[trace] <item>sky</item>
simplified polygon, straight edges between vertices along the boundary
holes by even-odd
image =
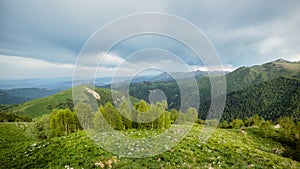
[[[89,38],[99,29],[112,21],[124,16],[147,12],[161,12],[177,16],[186,20],[200,29],[215,47],[225,71],[231,71],[242,66],[250,66],[264,63],[282,58],[291,61],[300,61],[300,1],[280,0],[230,0],[203,1],[199,0],[180,1],[174,0],[154,0],[150,1],[132,0],[107,1],[99,0],[95,1],[77,0],[62,1],[58,0],[45,1],[33,0],[0,0],[0,79],[46,78],[53,77],[72,77],[76,62],[82,48]],[[120,64],[132,60],[137,64],[146,66],[159,60],[159,65],[166,65],[176,70],[176,64],[172,63],[169,57],[161,58],[153,55],[128,59],[133,54],[144,49],[154,48],[169,51],[183,60],[190,69],[199,70],[205,70],[205,66],[200,62],[189,58],[195,57],[192,52],[181,44],[169,38],[152,35],[146,35],[128,39],[116,45],[106,56],[103,62],[98,68],[97,77],[112,76]],[[114,36],[108,36],[102,43],[108,42]],[[91,62],[97,62],[96,57],[91,56]],[[100,55],[106,51],[98,51]]]

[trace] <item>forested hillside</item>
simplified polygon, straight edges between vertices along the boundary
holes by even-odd
[[[224,120],[231,120],[239,118],[241,119],[252,116],[256,114],[265,118],[266,119],[275,120],[281,117],[286,116],[294,118],[296,120],[300,120],[300,79],[290,79],[281,77],[269,81],[256,84],[239,91],[232,92],[227,95],[225,109],[222,118]],[[210,101],[208,100],[200,106],[199,117],[205,119],[208,110],[210,105]]]
[[[242,67],[226,75],[227,91],[227,98],[225,111],[223,119],[233,119],[237,117],[244,117],[251,116],[255,114],[259,114],[265,118],[270,119],[275,119],[284,116],[288,116],[299,117],[299,113],[297,113],[297,103],[299,106],[299,99],[297,96],[297,92],[299,92],[300,66],[300,62],[290,62],[283,60],[278,60],[276,61],[251,67]],[[180,106],[180,93],[179,88],[176,82],[143,82],[145,83],[131,84],[130,89],[130,95],[131,95],[139,99],[147,100],[151,90],[160,89],[165,93],[168,99],[169,107],[178,109]],[[199,113],[201,118],[205,118],[205,115],[209,106],[210,98],[210,81],[208,77],[201,77],[196,78],[199,90],[200,98],[201,100]]]
[[[300,78],[300,62],[291,62],[280,59],[273,62],[270,62],[262,65],[258,65],[250,67],[242,67],[229,74],[226,76],[227,82],[228,92],[240,90],[244,89],[244,88],[256,83],[265,82],[279,77],[294,78]]]

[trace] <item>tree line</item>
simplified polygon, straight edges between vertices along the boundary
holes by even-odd
[[[86,103],[80,103],[75,106],[74,111],[67,109],[54,109],[51,114],[46,114],[33,120],[35,121],[33,128],[33,132],[36,138],[41,139],[47,139],[67,135],[73,132],[84,129],[94,129],[97,131],[105,131],[109,127],[115,130],[140,129],[143,130],[160,130],[169,128],[173,124],[183,124],[197,121],[198,117],[198,113],[195,108],[189,108],[184,113],[175,109],[168,110],[167,105],[167,101],[158,102],[155,104],[148,104],[146,101],[142,100],[131,107],[124,99],[118,108],[117,108],[110,102],[100,106],[97,111],[93,111],[92,107]]]
[[[205,120],[198,119],[198,113],[195,108],[189,108],[184,112],[178,111],[175,109],[167,110],[167,101],[158,102],[155,104],[149,104],[142,100],[131,107],[124,99],[117,109],[110,101],[100,106],[97,111],[93,111],[92,107],[85,103],[81,103],[77,104],[73,111],[66,109],[54,109],[51,114],[47,114],[35,119],[32,128],[35,137],[39,139],[47,139],[67,135],[73,132],[84,129],[88,130],[93,129],[99,132],[105,132],[109,127],[115,130],[126,130],[130,129],[151,130],[161,130],[169,128],[172,124],[179,125],[193,122],[214,126],[225,129],[240,129],[246,127],[253,127],[258,130],[256,133],[265,138],[270,138],[283,144],[286,148],[282,155],[299,161],[300,161],[300,123],[297,119],[293,119],[289,117],[282,117],[275,121],[267,120],[257,114],[253,116],[242,119],[224,120],[219,123],[217,120]],[[280,127],[275,128],[276,125]]]
[[[9,112],[0,112],[0,122],[30,122],[32,121],[32,117],[31,119],[30,117],[18,114]]]

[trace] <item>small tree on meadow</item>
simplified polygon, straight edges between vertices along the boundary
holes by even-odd
[[[186,110],[186,121],[192,122],[196,122],[198,119],[198,113],[196,109],[194,108],[190,108]]]
[[[244,125],[242,120],[240,119],[234,119],[231,123],[232,128],[238,129],[242,127]]]
[[[132,128],[132,114],[131,109],[129,105],[125,99],[121,102],[121,103],[118,110],[119,110],[120,113],[122,117],[122,119],[125,129],[129,129]]]
[[[264,136],[265,138],[269,136],[271,125],[272,124],[268,121],[264,121],[261,126],[262,131],[263,129]]]
[[[113,103],[108,102],[104,105],[106,106],[101,110],[101,107],[100,110],[102,113],[104,118],[111,127],[111,128],[115,129],[120,130],[124,129],[124,124],[123,126],[122,118],[121,116],[112,104]]]
[[[84,129],[88,129],[92,128],[92,120],[94,116],[94,114],[92,110],[92,107],[88,104],[84,103],[80,102],[82,103],[78,103],[75,108],[76,116],[77,114],[78,119],[82,125],[82,126]]]
[[[98,111],[97,111],[93,120],[95,130],[98,131],[106,131],[107,126],[108,127],[105,119],[104,119],[102,111],[104,111],[104,108],[102,107],[100,107]]]

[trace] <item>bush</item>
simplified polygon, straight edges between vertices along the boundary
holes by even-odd
[[[242,127],[244,124],[242,120],[240,119],[234,119],[231,123],[232,128],[238,129]]]
[[[32,120],[33,119],[27,116],[17,114],[13,113],[8,113],[0,112],[0,122],[31,122]]]
[[[230,127],[230,125],[227,120],[222,121],[221,124],[220,122],[218,127],[221,128],[225,128],[225,129]]]

